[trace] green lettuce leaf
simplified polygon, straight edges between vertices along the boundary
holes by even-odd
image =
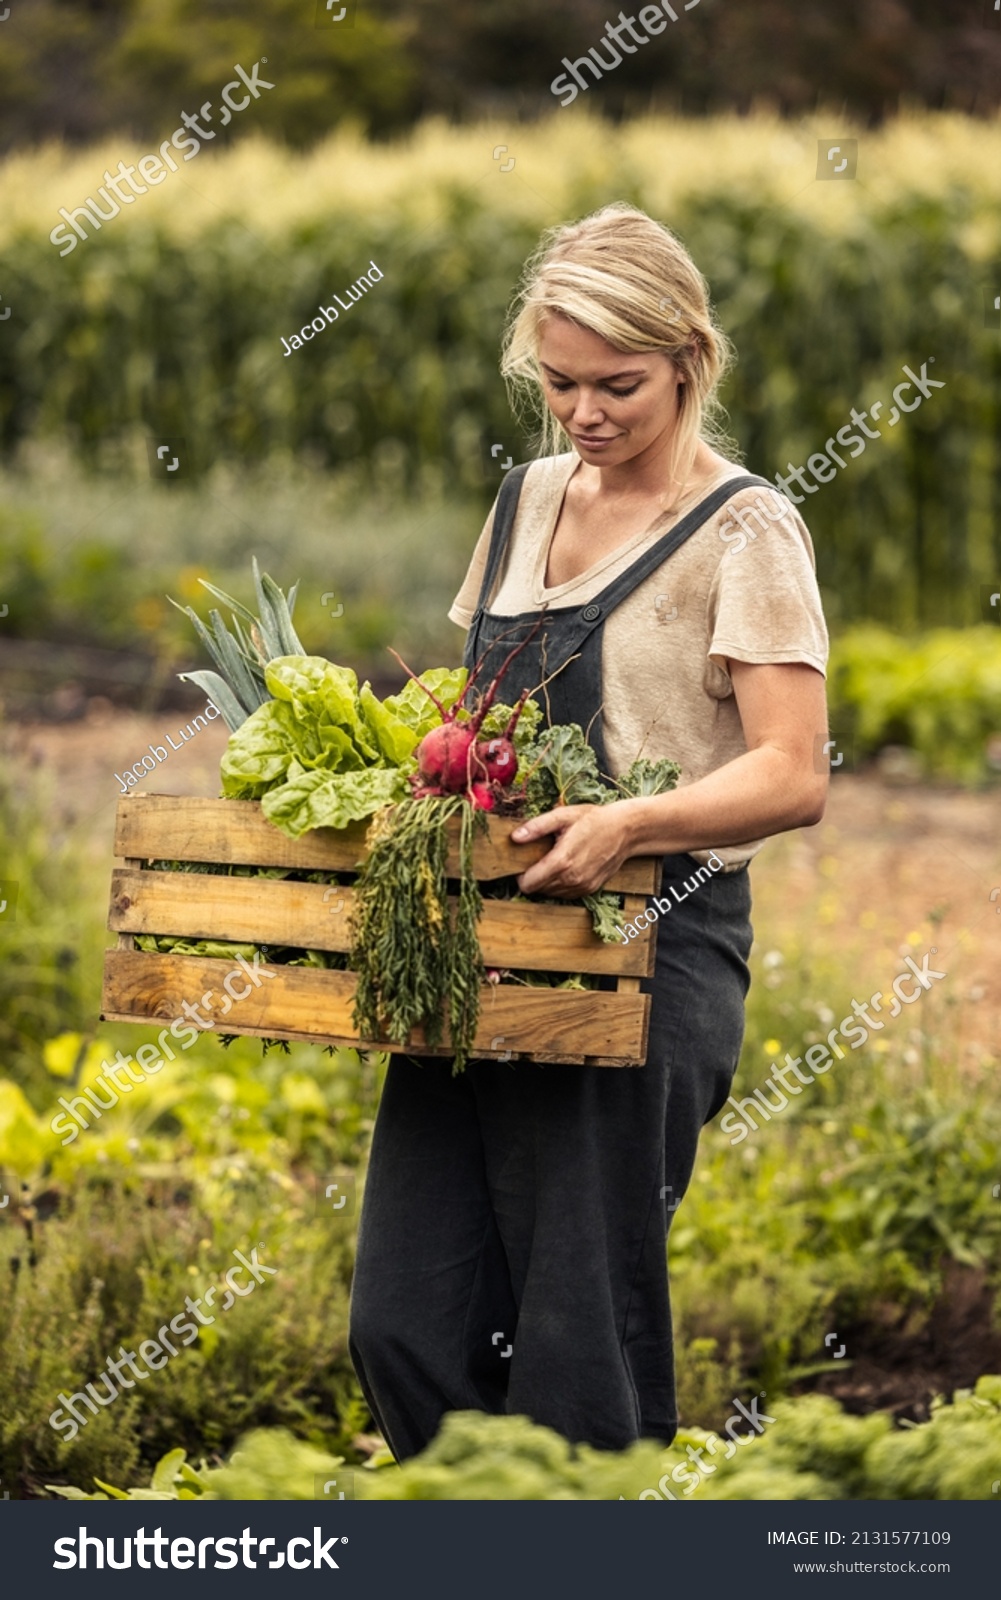
[[[438,710],[416,682],[409,682],[401,692],[381,703],[367,682],[359,689],[356,674],[319,656],[280,656],[268,662],[265,671],[266,690],[274,697],[249,715],[231,735],[221,766],[223,793],[228,797],[260,800],[265,816],[293,838],[319,826],[342,826],[367,817],[387,803],[407,797],[406,778],[417,768],[414,752],[419,740],[441,720]],[[468,677],[465,669],[434,669],[422,679],[448,708],[459,698]]]
[[[370,763],[358,748],[350,733],[343,728],[326,722],[320,722],[316,728],[318,751],[312,760],[307,753],[302,755],[301,764],[304,769],[343,771],[356,771],[366,768]]]
[[[583,897],[583,903],[591,913],[593,930],[597,937],[606,943],[619,944],[623,942],[619,929],[623,919],[622,901],[618,894],[605,890],[600,890],[595,893]]]
[[[370,768],[362,771],[343,773],[308,771],[267,792],[260,801],[264,815],[290,837],[297,838],[310,829],[327,826],[342,827],[353,821],[363,820],[385,805],[406,797],[409,792],[405,775],[400,768]]]
[[[520,759],[536,739],[542,716],[542,708],[530,698],[525,704],[515,729],[513,740],[516,753]],[[498,704],[493,707],[484,720],[481,729],[481,737],[485,739],[501,736],[505,731],[514,710],[513,706]]]
[[[148,953],[161,953],[224,959],[230,959],[241,955],[249,961],[259,947],[252,944],[213,940],[197,940],[176,936],[136,935],[136,947]]]
[[[421,736],[404,720],[394,713],[389,704],[380,702],[367,681],[360,692],[359,700],[362,714],[377,744],[383,759],[396,766],[413,765],[413,752]],[[435,716],[437,721],[437,713],[431,703],[427,702]]]
[[[265,673],[266,686],[278,701],[288,701],[301,727],[301,738],[310,726],[317,731],[323,724],[338,728],[348,735],[367,765],[379,760],[378,746],[360,712],[357,676],[352,669],[336,665],[320,657],[294,656],[278,658],[268,663]],[[317,750],[307,752],[315,756],[319,754],[320,740],[316,733]]]
[[[431,669],[421,675],[418,683],[411,679],[398,694],[390,696],[383,702],[384,708],[415,732],[415,743],[434,727],[439,725],[441,718],[433,702],[419,687],[419,683],[424,684],[447,710],[460,698],[469,676],[466,668],[452,669]]]
[[[291,706],[279,700],[271,700],[252,712],[230,736],[220,767],[224,796],[234,798],[260,798],[267,789],[284,777],[297,746],[297,722]]]

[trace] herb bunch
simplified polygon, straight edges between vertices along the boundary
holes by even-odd
[[[483,901],[473,867],[473,831],[478,822],[485,831],[485,815],[474,811],[461,795],[415,799],[379,813],[369,832],[369,853],[359,873],[350,965],[357,974],[355,1025],[364,1038],[386,1037],[403,1045],[416,1027],[422,1027],[429,1049],[441,1048],[447,1014],[455,1073],[464,1069],[476,1033],[484,968],[476,929]],[[460,823],[460,875],[455,921],[450,913],[447,878],[448,822],[457,815]]]

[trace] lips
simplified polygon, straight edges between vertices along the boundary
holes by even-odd
[[[590,445],[614,442],[615,436],[585,436],[577,435],[576,438],[579,443]]]

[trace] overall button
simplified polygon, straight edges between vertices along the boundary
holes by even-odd
[[[583,609],[581,615],[583,620],[587,622],[592,622],[597,620],[601,615],[601,608],[594,604],[590,604]]]

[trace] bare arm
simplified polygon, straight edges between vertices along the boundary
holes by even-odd
[[[690,785],[669,794],[614,802],[607,806],[560,807],[526,823],[512,835],[516,843],[552,834],[559,836],[548,855],[518,878],[522,891],[574,898],[595,891],[630,855],[669,854],[743,843],[820,821],[824,811],[828,781],[826,760],[817,759],[828,728],[823,675],[805,664],[747,664],[735,660],[728,663],[748,752]]]

